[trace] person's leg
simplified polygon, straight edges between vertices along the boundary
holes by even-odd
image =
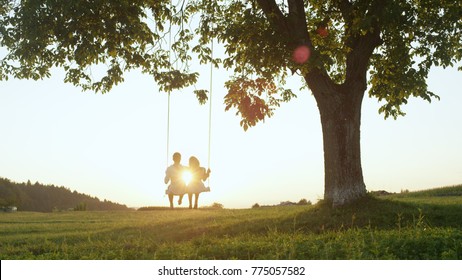
[[[178,204],[181,205],[182,203],[182,201],[184,194],[183,194],[179,195],[179,197]]]
[[[172,194],[168,194],[168,196],[170,204],[170,208],[171,208],[175,207],[173,205],[173,199],[174,195]]]
[[[197,209],[198,207],[198,202],[199,194],[201,193],[195,193],[195,202],[194,209]]]
[[[192,198],[193,194],[192,193],[188,193],[189,207],[191,210],[192,206]]]

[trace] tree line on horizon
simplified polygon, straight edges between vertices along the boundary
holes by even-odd
[[[125,205],[109,201],[105,199],[102,201],[96,197],[92,197],[86,194],[79,193],[63,186],[45,185],[38,182],[32,184],[29,179],[26,183],[17,183],[5,178],[0,177],[0,208],[14,206],[20,211],[48,212],[59,211],[77,211],[118,210],[128,210],[129,208]]]

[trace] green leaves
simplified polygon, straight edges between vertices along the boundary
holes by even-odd
[[[379,110],[386,118],[390,116],[395,118],[405,113],[401,110],[401,105],[406,103],[411,96],[423,98],[429,102],[434,99],[440,99],[437,95],[428,90],[426,80],[432,66],[439,66],[448,67],[461,60],[462,38],[462,3],[458,1],[439,1],[423,0],[416,3],[391,2],[385,7],[383,18],[381,19],[382,37],[383,43],[371,60],[370,82],[371,88],[368,94],[386,102]]]
[[[193,35],[187,28],[171,29],[163,32],[165,26],[179,26],[188,18],[184,16],[185,9],[178,13],[176,7],[170,5],[170,1],[124,0],[119,1],[87,0],[64,1],[60,0],[34,1],[2,1],[0,3],[0,46],[7,48],[7,54],[0,61],[1,68],[0,79],[6,79],[10,76],[22,79],[42,79],[48,77],[51,67],[62,67],[66,72],[65,81],[80,87],[84,90],[107,92],[115,85],[123,81],[124,72],[134,68],[140,68],[145,73],[151,74],[164,90],[171,90],[195,83],[198,74],[182,69],[174,69],[173,65],[190,60],[188,42],[192,40]],[[177,31],[172,37],[171,48],[166,48],[165,36]],[[166,77],[161,77],[163,72]]]
[[[314,70],[329,78],[332,86],[355,83],[359,74],[365,77],[364,67],[369,73],[370,95],[386,102],[380,110],[386,117],[402,115],[401,107],[412,95],[429,101],[438,97],[427,90],[426,78],[432,66],[449,67],[462,60],[462,2],[450,0],[386,1],[347,1],[295,0],[287,5],[275,0],[243,1],[215,1],[187,0],[173,3],[169,0],[72,0],[13,1],[0,0],[0,46],[7,51],[0,59],[0,81],[11,77],[36,80],[49,77],[51,67],[62,67],[66,72],[65,81],[87,90],[106,92],[123,80],[124,73],[135,67],[152,76],[162,91],[168,92],[192,85],[197,82],[199,74],[189,69],[192,62],[209,63],[232,71],[237,78],[232,78],[226,85],[229,94],[225,98],[226,109],[237,108],[245,129],[273,115],[274,108],[294,97],[291,92],[281,87],[276,89],[271,88],[271,82],[283,85],[288,75],[296,73],[305,77]],[[301,44],[309,46],[311,55],[306,63],[298,64],[292,60],[292,51]],[[379,34],[381,45],[376,47],[373,55],[362,51],[372,34]],[[225,47],[221,58],[213,54],[210,44],[213,39]],[[200,103],[206,102],[206,91],[195,91]],[[304,6],[304,17],[297,11]],[[259,77],[254,79],[241,77]]]
[[[195,84],[197,80],[199,73],[184,73],[178,70],[171,70],[173,71],[159,72],[153,72],[154,79],[159,83],[160,90],[166,92],[170,92],[174,90],[179,89]]]
[[[195,93],[196,97],[201,105],[205,105],[208,100],[208,95],[207,97],[208,91],[206,90],[200,89],[202,90],[194,90],[194,95]]]
[[[241,120],[240,124],[245,131],[250,127],[255,126],[259,121],[264,121],[266,117],[271,117],[274,113],[275,108],[279,107],[281,102],[289,102],[293,97],[297,97],[291,91],[276,87],[276,86],[272,79],[258,78],[254,80],[243,77],[237,77],[230,81],[226,82],[225,86],[228,90],[228,94],[224,97],[225,108],[225,112],[233,108],[237,109],[236,115],[240,115],[242,120]]]

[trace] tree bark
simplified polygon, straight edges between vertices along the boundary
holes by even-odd
[[[324,200],[336,207],[350,203],[365,195],[366,193],[366,187],[364,183],[361,162],[360,139],[361,110],[365,89],[359,85],[363,83],[336,85],[331,82],[328,77],[318,74],[312,73],[305,78],[309,83],[317,103],[321,118],[323,137],[324,153],[325,185]]]
[[[324,101],[317,105],[320,112],[323,135],[324,151],[325,183],[325,188],[324,199],[333,205],[334,207],[350,203],[366,194],[366,187],[363,180],[361,161],[360,140],[361,106],[364,93],[354,93],[354,94],[342,94],[330,102],[328,106],[324,106]],[[351,95],[355,98],[347,98]]]

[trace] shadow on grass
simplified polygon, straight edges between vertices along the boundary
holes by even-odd
[[[329,230],[335,230],[353,228],[369,228],[389,230],[411,227],[424,224],[431,227],[443,227],[462,228],[462,205],[458,204],[441,205],[412,202],[405,202],[367,195],[363,198],[352,204],[343,207],[333,208],[322,201],[306,212],[297,217],[297,222],[299,229],[317,233]],[[292,221],[286,221],[287,224]]]
[[[441,205],[404,202],[374,197],[369,195],[352,204],[338,208],[333,208],[322,201],[312,206],[282,206],[251,209],[229,210],[198,210],[186,211],[178,210],[170,212],[174,217],[168,220],[151,224],[128,226],[110,231],[109,234],[116,236],[142,236],[156,242],[182,242],[206,236],[215,238],[239,236],[243,234],[258,235],[265,235],[273,232],[292,233],[322,234],[327,232],[358,229],[396,230],[421,226],[462,229],[462,205]]]
[[[24,233],[20,239],[5,235],[0,245],[0,256],[6,259],[235,259],[393,259],[438,259],[442,258],[457,259],[462,257],[462,236],[461,232],[462,208],[461,204],[449,204],[441,205],[432,203],[401,201],[395,199],[367,196],[353,204],[339,208],[332,208],[323,202],[310,206],[292,206],[262,207],[254,209],[192,210],[166,210],[123,213],[102,213],[75,216],[82,224],[71,223],[61,226],[53,222],[49,228],[46,223],[56,218],[63,219],[62,215],[47,216],[39,232],[32,234],[25,232],[31,229],[29,223],[22,229]],[[18,232],[18,225],[10,230]]]

